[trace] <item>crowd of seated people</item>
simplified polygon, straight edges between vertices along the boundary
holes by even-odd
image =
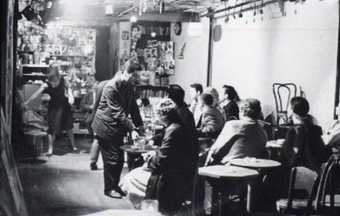
[[[200,84],[193,84],[190,88],[192,102],[189,107],[184,101],[185,92],[179,85],[170,86],[168,99],[161,102],[157,110],[160,118],[165,128],[165,132],[161,142],[160,149],[143,155],[145,162],[144,166],[133,170],[127,174],[122,182],[122,187],[136,207],[140,207],[140,202],[146,198],[157,199],[159,203],[159,210],[166,215],[173,215],[179,208],[189,190],[192,190],[192,182],[198,167],[219,164],[228,166],[231,159],[250,157],[267,158],[266,145],[268,137],[263,127],[263,115],[260,101],[253,98],[241,100],[233,86],[223,85],[223,98],[220,102],[217,90],[210,87],[204,90]],[[321,164],[327,160],[331,153],[330,148],[323,143],[321,127],[315,124],[314,118],[309,113],[309,103],[304,97],[293,97],[290,102],[290,113],[291,125],[287,131],[280,158],[276,159],[282,163],[282,169],[269,176],[264,187],[271,189],[279,184],[286,185],[288,178],[283,178],[282,175],[289,176],[290,169],[295,166],[304,166],[315,171],[319,171]],[[199,154],[198,137],[210,137],[214,140],[205,155]],[[280,187],[281,191],[270,190],[271,196],[274,200],[283,194],[284,187]],[[206,187],[206,185],[200,183],[200,187]],[[199,163],[203,158],[204,163]]]

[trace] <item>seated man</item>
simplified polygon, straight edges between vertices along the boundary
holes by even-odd
[[[202,106],[202,113],[199,121],[197,126],[198,136],[201,137],[208,137],[215,138],[218,136],[222,129],[224,125],[224,117],[222,113],[215,107],[213,105],[213,96],[210,94],[204,93],[199,97],[199,101]]]
[[[313,117],[308,114],[309,110],[309,103],[305,98],[301,97],[293,97],[290,102],[290,109],[287,111],[291,113],[290,115],[293,125],[287,132],[285,141],[282,147],[282,153],[281,153],[283,165],[287,166],[289,168],[295,166],[304,166],[315,171],[319,170],[323,162],[327,161],[327,160],[331,153],[331,150],[325,146],[321,136],[322,135],[322,131],[321,127],[313,123]]]
[[[135,207],[139,207],[140,203],[144,198],[151,199],[157,199],[159,203],[159,211],[166,214],[173,214],[179,209],[181,204],[184,200],[193,180],[197,155],[196,157],[193,145],[194,143],[190,141],[185,128],[180,122],[181,122],[175,108],[175,104],[169,99],[165,99],[160,105],[158,111],[159,116],[165,127],[165,133],[160,147],[157,151],[153,151],[145,154],[144,157],[146,162],[144,166],[133,170],[126,175],[122,183],[122,189],[127,192],[129,198]]]
[[[231,120],[226,122],[223,129],[215,142],[211,147],[206,158],[205,165],[222,164],[226,164],[233,159],[248,157],[261,157],[265,151],[265,147],[267,139],[266,133],[258,121],[262,116],[261,106],[259,100],[249,98],[241,101],[239,106],[240,110],[239,115],[240,120]],[[212,192],[210,183],[206,182],[204,189],[204,209],[207,210],[211,208],[212,200]],[[236,188],[227,186],[226,184],[224,193],[230,193]]]
[[[256,99],[252,99],[248,98],[250,99],[246,99],[240,103],[240,120],[233,120],[226,122],[225,126],[215,142],[210,149],[206,160],[206,164],[214,164],[219,163],[226,164],[231,160],[236,158],[253,157],[260,157],[265,151],[265,147],[267,139],[266,133],[262,127],[258,122],[262,115],[260,102]]]

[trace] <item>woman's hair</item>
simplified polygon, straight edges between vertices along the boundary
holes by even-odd
[[[53,81],[57,79],[60,79],[60,75],[59,70],[57,66],[50,66],[49,69],[49,74],[48,72],[47,77],[48,81]]]
[[[307,116],[310,108],[309,105],[308,101],[305,98],[301,97],[293,97],[290,101],[290,105],[293,112],[298,115],[298,116],[303,117]]]
[[[197,93],[198,92],[201,94],[203,92],[203,88],[201,84],[198,83],[194,83],[190,85],[190,87],[195,89]]]
[[[238,94],[233,86],[228,85],[224,85],[223,87],[224,91],[224,94],[227,94],[228,96],[227,98],[232,101],[238,102],[239,101],[240,101],[239,95]]]
[[[185,92],[181,86],[177,85],[170,85],[168,89],[168,95],[171,100],[172,100],[176,105],[181,106],[186,102],[184,102]]]
[[[168,121],[172,123],[176,123],[180,122],[180,119],[176,110],[176,104],[171,99],[167,98],[166,99],[162,99],[156,107],[156,113],[157,113]]]
[[[207,93],[203,93],[200,97],[200,98],[202,101],[204,105],[211,106],[213,105],[214,99],[212,95]]]
[[[141,102],[142,106],[149,106],[150,105],[150,101],[147,97],[143,97],[142,99],[141,97]]]
[[[262,117],[262,113],[261,104],[259,100],[252,98],[248,98],[246,99],[241,101],[239,107],[240,105],[240,110],[242,111],[244,116],[246,116],[255,120],[261,119]]]
[[[218,92],[215,88],[211,87],[207,87],[204,92],[204,93],[211,94],[214,99],[213,104],[213,106],[216,106],[219,102],[219,96]]]

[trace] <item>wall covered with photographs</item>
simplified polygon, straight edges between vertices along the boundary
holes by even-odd
[[[174,44],[170,39],[170,23],[160,22],[143,22],[131,23],[125,22],[120,22],[120,49],[119,53],[121,66],[128,58],[137,58],[139,62],[144,68],[140,75],[140,84],[145,85],[167,85],[169,81],[168,77],[175,74]]]
[[[95,80],[94,78],[95,70],[95,45],[96,33],[94,29],[78,28],[70,26],[61,26],[57,24],[49,25],[48,28],[44,29],[34,23],[27,21],[19,21],[18,28],[18,38],[17,42],[18,52],[18,66],[27,66],[34,67],[38,65],[58,65],[62,74],[68,83],[68,85],[75,93],[76,98],[79,93],[85,93],[92,88]],[[34,82],[34,76],[31,81]]]

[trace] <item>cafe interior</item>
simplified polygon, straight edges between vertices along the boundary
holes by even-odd
[[[340,122],[337,117],[340,113],[339,1],[335,0],[8,0],[1,1],[0,102],[1,116],[0,129],[0,216],[137,216],[176,215],[180,216],[237,215],[340,215]]]

